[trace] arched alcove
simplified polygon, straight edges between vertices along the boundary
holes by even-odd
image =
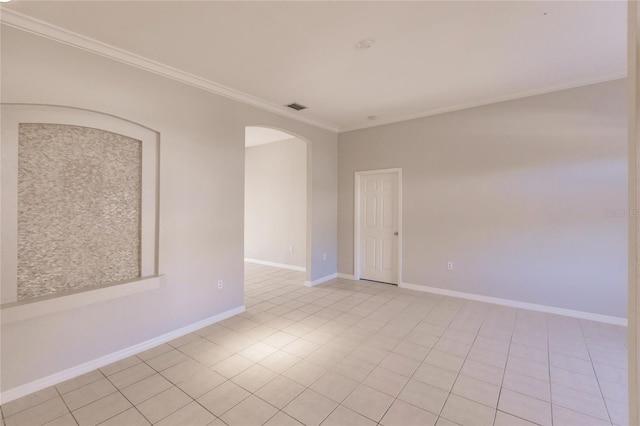
[[[2,234],[2,304],[39,301],[56,296],[65,296],[84,291],[137,281],[157,274],[157,184],[158,140],[157,133],[140,125],[106,114],[69,107],[21,104],[4,104],[2,111]]]

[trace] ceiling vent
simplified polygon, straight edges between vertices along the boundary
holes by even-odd
[[[297,103],[293,103],[286,105],[288,107],[297,111],[303,110],[308,108],[307,107],[299,104]]]

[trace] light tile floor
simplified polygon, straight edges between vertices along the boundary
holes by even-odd
[[[226,425],[438,425],[488,425],[505,426],[532,425],[626,425],[627,417],[626,329],[616,326],[400,289],[395,286],[337,279],[314,288],[302,287],[302,273],[247,263],[245,284],[247,312],[69,381],[3,405],[1,425],[91,425],[130,426],[154,424],[173,426]]]

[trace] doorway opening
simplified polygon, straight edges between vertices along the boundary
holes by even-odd
[[[301,276],[301,285],[309,272],[308,246],[310,241],[309,230],[309,168],[308,164],[309,150],[308,143],[297,136],[281,130],[257,126],[248,126],[245,130],[245,197],[244,220],[244,252],[245,262],[304,272]]]

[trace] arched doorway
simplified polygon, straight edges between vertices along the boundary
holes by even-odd
[[[310,277],[309,245],[310,241],[310,210],[309,205],[310,193],[309,164],[310,148],[308,142],[297,136],[283,130],[260,126],[246,126],[245,133],[245,211],[244,253],[245,261],[252,264],[265,265],[299,272],[301,284]]]

